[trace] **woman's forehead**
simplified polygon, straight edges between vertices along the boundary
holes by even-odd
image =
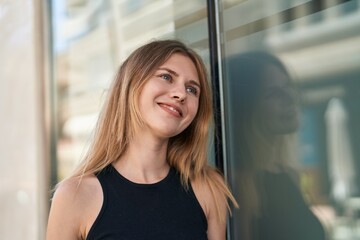
[[[162,64],[156,69],[159,70],[167,70],[177,76],[183,76],[192,80],[193,80],[197,81],[200,85],[200,78],[197,66],[195,64],[192,59],[184,54],[178,53],[174,53]]]

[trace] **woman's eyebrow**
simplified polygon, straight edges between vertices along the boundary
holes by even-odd
[[[179,74],[173,70],[165,67],[162,67],[157,70],[164,70],[177,77],[179,76]],[[193,80],[189,80],[190,83],[196,85],[200,90],[201,88],[201,87],[199,83],[197,81]]]
[[[180,75],[176,72],[170,69],[165,67],[161,67],[161,68],[158,69],[161,70],[165,70],[169,72],[171,74],[177,77]]]

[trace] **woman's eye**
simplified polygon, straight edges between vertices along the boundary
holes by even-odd
[[[162,78],[167,81],[171,81],[172,80],[172,76],[169,74],[162,74],[161,77]]]
[[[187,91],[190,93],[195,94],[193,95],[197,95],[197,91],[198,92],[196,88],[194,87],[187,87]]]

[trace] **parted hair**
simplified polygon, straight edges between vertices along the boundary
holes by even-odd
[[[178,40],[158,40],[149,42],[135,50],[121,65],[110,88],[96,127],[89,149],[83,160],[75,170],[71,177],[81,177],[90,174],[94,174],[120,159],[126,150],[128,145],[144,124],[139,109],[139,97],[144,85],[160,66],[174,54],[181,54],[191,59],[197,71],[201,89],[198,111],[192,123],[181,133],[168,139],[167,160],[170,166],[174,167],[180,174],[183,185],[187,189],[190,181],[197,179],[206,182],[214,195],[216,191],[222,193],[223,199],[215,199],[215,201],[225,201],[229,198],[237,205],[226,184],[215,176],[217,171],[208,164],[208,136],[212,123],[213,117],[212,94],[210,85],[208,81],[206,68],[200,56],[194,51]]]

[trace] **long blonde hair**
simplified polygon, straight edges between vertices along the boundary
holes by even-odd
[[[200,179],[205,181],[209,186],[214,195],[215,189],[222,193],[223,197],[222,201],[226,201],[229,197],[236,205],[236,203],[226,184],[215,177],[216,171],[208,165],[207,146],[208,148],[208,134],[213,118],[212,95],[210,86],[207,77],[206,69],[200,56],[180,42],[175,40],[162,40],[158,41],[153,41],[137,49],[127,58],[118,71],[107,97],[104,107],[97,124],[92,143],[84,159],[75,170],[71,177],[80,177],[90,174],[94,174],[100,171],[110,164],[118,160],[126,150],[128,145],[135,133],[139,130],[143,123],[139,111],[138,97],[145,83],[164,62],[174,53],[179,53],[190,58],[194,64],[198,74],[201,87],[201,93],[199,97],[199,105],[197,114],[191,124],[181,133],[169,139],[167,154],[167,158],[169,165],[175,168],[179,171],[183,185],[187,188],[190,180]]]

